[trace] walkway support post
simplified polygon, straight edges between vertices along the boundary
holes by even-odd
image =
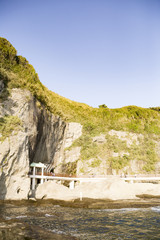
[[[44,168],[42,167],[41,175],[43,178],[44,174]],[[45,179],[41,178],[41,184],[43,184],[44,180]]]
[[[74,181],[71,181],[69,185],[70,189],[74,189]]]
[[[35,172],[36,173],[35,169],[35,165],[33,168],[33,172],[32,185],[32,190],[35,190],[35,174],[36,176]]]
[[[33,173],[31,169],[32,175],[31,174],[32,178],[32,190],[35,190],[37,185],[37,179],[40,179],[40,183],[43,184],[44,182],[44,170],[46,167],[46,165],[42,163],[38,162],[40,163],[34,163],[34,162],[30,164],[30,167],[33,168]],[[41,170],[41,175],[39,175],[38,171],[37,173],[37,168],[40,168]],[[40,177],[37,177],[38,176]]]

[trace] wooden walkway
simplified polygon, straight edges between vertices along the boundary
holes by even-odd
[[[36,181],[39,179],[41,184],[49,180],[70,181],[69,182],[70,189],[74,189],[75,182],[79,181],[80,183],[85,182],[95,182],[110,179],[121,179],[125,181],[127,181],[131,183],[138,181],[144,181],[149,182],[156,181],[160,181],[160,176],[158,177],[139,177],[133,176],[123,177],[110,175],[103,177],[86,177],[62,176],[54,176],[50,174],[45,174],[43,175],[38,174],[34,175],[29,175],[30,179],[31,177],[32,185],[32,190],[35,190],[36,185]]]
[[[58,176],[42,175],[44,176],[40,175],[29,175],[29,176],[32,180],[32,190],[35,190],[35,185],[36,185],[35,181],[36,179],[40,179],[40,183],[42,184],[42,183],[47,181],[50,180],[68,181],[70,182],[69,185],[70,185],[70,189],[74,189],[75,182],[79,181],[80,183],[85,182],[95,182],[104,180],[114,178],[116,177],[98,177],[100,178],[94,177],[68,177]]]
[[[80,182],[92,182],[113,179],[121,179],[125,181],[127,181],[131,183],[138,181],[145,181],[149,182],[160,181],[160,174],[156,175],[143,175],[125,176],[126,177],[109,175],[101,176],[85,176],[81,177],[73,176],[68,176],[65,174],[55,174],[51,173],[52,167],[50,164],[46,165],[40,162],[38,163],[34,163],[34,162],[30,164],[31,170],[31,171],[28,176],[30,177],[31,181],[32,188],[33,192],[36,188],[36,186],[39,182],[40,183],[42,184],[48,180],[54,180],[65,181],[69,181],[70,183],[70,189],[74,189],[74,186],[75,182],[79,181]]]

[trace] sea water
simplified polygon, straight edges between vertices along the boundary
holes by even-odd
[[[160,206],[153,207],[147,208],[134,208],[112,209],[93,209],[77,208],[61,207],[58,205],[53,205],[37,206],[33,205],[25,206],[16,206],[12,204],[0,204],[0,217],[1,221],[5,219],[5,222],[10,221],[18,221],[25,224],[29,224],[31,226],[38,227],[43,230],[50,232],[56,233],[63,236],[71,236],[81,240],[100,240],[119,239],[117,240],[126,239],[142,239],[147,240],[156,239],[160,239]],[[42,239],[40,234],[34,239]],[[70,237],[64,239],[70,240]],[[27,239],[33,239],[31,238],[24,238]]]

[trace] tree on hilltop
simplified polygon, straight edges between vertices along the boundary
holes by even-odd
[[[99,104],[99,108],[109,108],[104,104],[100,105]]]

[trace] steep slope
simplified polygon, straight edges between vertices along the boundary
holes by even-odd
[[[56,172],[64,172],[70,174],[118,174],[125,173],[129,174],[136,173],[159,173],[160,141],[160,115],[159,108],[153,109],[146,109],[134,106],[130,106],[119,109],[97,108],[93,108],[85,104],[74,102],[48,90],[40,81],[37,74],[34,69],[25,58],[18,56],[16,51],[12,45],[4,38],[0,38],[0,162],[1,166],[0,179],[0,198],[11,198],[15,192],[15,198],[26,198],[30,187],[30,183],[27,176],[30,162],[37,162],[52,163]]]

